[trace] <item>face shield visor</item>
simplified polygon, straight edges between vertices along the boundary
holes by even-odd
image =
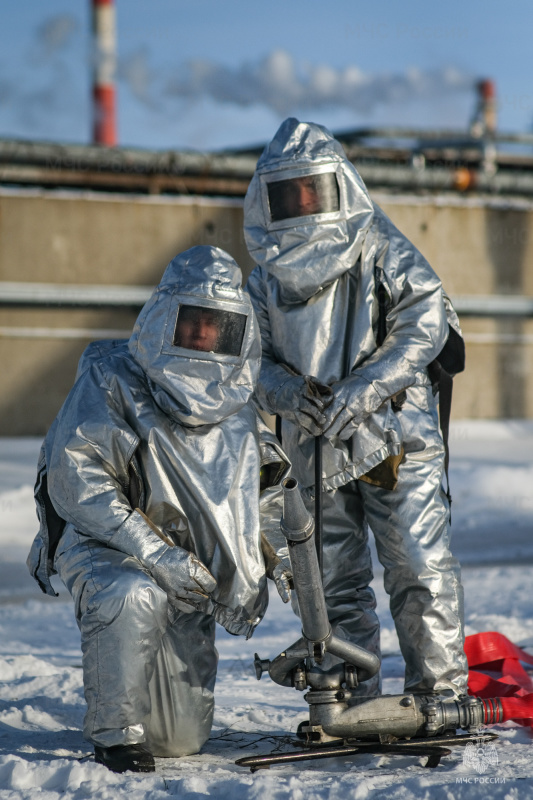
[[[173,345],[184,349],[227,356],[240,357],[246,327],[247,315],[204,306],[180,304],[178,310],[173,339]]]
[[[335,171],[330,171],[298,176],[276,181],[268,181],[267,187],[268,202],[271,222],[278,222],[288,219],[313,215],[338,212],[340,208],[340,193]]]

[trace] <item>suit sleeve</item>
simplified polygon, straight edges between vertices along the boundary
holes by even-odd
[[[129,481],[128,466],[138,444],[138,437],[127,423],[121,410],[120,392],[113,391],[112,378],[108,379],[98,365],[93,365],[76,383],[62,408],[48,462],[48,487],[50,498],[58,514],[82,532],[108,544],[113,536],[133,513],[127,495]]]
[[[375,225],[371,233],[370,247],[375,247],[375,265],[376,277],[384,286],[389,296],[387,319],[387,335],[381,347],[352,372],[370,382],[383,401],[413,384],[416,379],[416,373],[424,369],[437,357],[445,343],[448,335],[448,326],[441,282],[426,260],[405,236],[401,234],[383,213],[377,208]]]

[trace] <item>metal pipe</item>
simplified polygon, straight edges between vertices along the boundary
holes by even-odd
[[[64,284],[21,282],[0,282],[0,306],[36,307],[41,306],[74,307],[119,307],[140,308],[149,298],[153,290],[152,286],[141,286]],[[533,317],[533,297],[514,295],[463,295],[451,297],[454,307],[460,316],[483,317],[491,318],[502,317],[511,317],[524,318]],[[319,468],[315,459],[315,481]],[[315,448],[315,456],[319,452]]]
[[[357,675],[359,681],[364,681],[369,679],[379,672],[380,666],[380,660],[378,656],[355,644],[341,639],[333,634],[326,645],[326,650],[333,655],[338,657],[350,665],[357,667]]]
[[[13,140],[0,140],[0,164],[36,165],[52,169],[92,170],[119,174],[128,173],[139,173],[170,175],[180,175],[191,174],[204,177],[211,176],[231,176],[250,179],[254,172],[258,157],[219,153],[206,153],[198,151],[179,151],[173,150],[157,151],[138,148],[121,147],[109,151],[93,145],[59,144]]]
[[[199,186],[188,185],[177,191],[217,192],[216,186],[201,188],[208,178],[222,177],[238,179],[243,183],[223,190],[228,193],[244,196],[258,159],[250,156],[169,151],[159,152],[117,149],[99,150],[95,147],[47,145],[18,142],[0,142],[0,180],[7,183],[22,183],[27,184],[48,182],[58,184],[70,177],[70,181],[77,184],[115,186],[117,190],[130,188],[134,177],[140,186],[143,175],[161,179],[163,190],[172,191],[173,187],[168,183],[172,177],[183,176],[195,177]],[[363,179],[370,189],[393,188],[405,191],[435,191],[498,195],[533,196],[533,169],[525,167],[519,170],[498,169],[495,174],[466,166],[459,166],[455,168],[430,166],[423,168],[384,161],[380,163],[367,163],[356,158],[354,162]]]
[[[358,141],[365,138],[384,139],[444,140],[458,140],[462,142],[469,138],[473,145],[479,140],[475,137],[468,137],[464,130],[452,129],[439,129],[405,128],[390,126],[388,127],[363,128],[348,130],[335,133],[335,137],[342,142]],[[533,133],[525,133],[499,132],[494,134],[494,141],[498,142],[528,144],[533,144]]]
[[[29,162],[7,163],[0,152],[0,183],[21,185],[85,186],[105,189],[109,191],[137,191],[244,196],[254,170],[235,158],[182,154],[176,154],[175,163],[168,159],[144,158],[131,164],[119,154],[115,162],[108,160],[97,162],[81,157],[79,163],[72,163],[71,159],[53,155],[47,163],[33,169]],[[471,197],[488,195],[492,198],[513,196],[529,198],[533,195],[533,169],[525,170],[488,172],[463,166],[454,169],[431,167],[422,169],[406,166],[354,162],[367,186],[374,191],[391,188],[408,192],[452,192]],[[216,177],[228,179],[217,182]]]
[[[31,339],[86,339],[90,341],[97,339],[129,339],[131,333],[131,329],[92,328],[69,328],[10,326],[0,326],[0,338]]]
[[[315,437],[315,543],[321,580],[323,579],[323,520],[322,497],[322,450],[323,436],[321,435]]]
[[[448,730],[462,729],[472,732],[480,731],[481,726],[503,721],[505,717],[500,698],[492,699],[489,703],[479,698],[469,696],[458,698],[453,697],[444,699],[410,695],[386,695],[364,699],[350,707],[347,702],[335,702],[335,692],[330,703],[325,698],[310,692],[306,697],[310,705],[310,725],[322,728],[327,735],[342,738],[373,737],[377,734],[390,734],[400,737],[429,737],[441,734]]]
[[[314,520],[306,509],[300,494],[297,481],[292,477],[283,482],[283,515],[280,528],[287,539],[291,565],[302,624],[302,633],[307,640],[314,643],[324,642],[331,637],[331,627],[328,619],[317,555],[313,536],[314,530]]]
[[[461,317],[469,316],[476,317],[533,317],[533,297],[510,295],[485,295],[481,296],[471,295],[455,296],[452,301],[455,309]]]
[[[330,652],[358,669],[358,679],[367,680],[379,671],[380,661],[378,657],[358,646],[333,635],[328,617],[318,560],[313,538],[314,526],[313,518],[306,509],[300,494],[298,483],[294,478],[289,478],[282,483],[284,499],[281,529],[288,541],[290,558],[302,627],[303,636],[310,646],[309,655],[313,655],[313,645],[321,645],[324,651]]]
[[[462,167],[454,169],[433,167],[425,169],[419,169],[407,166],[398,166],[389,164],[375,165],[361,163],[356,165],[364,181],[370,188],[381,187],[400,187],[405,190],[456,191],[463,193],[467,191],[476,193],[529,195],[533,194],[533,170],[525,170],[509,173],[501,171],[491,174]]]
[[[35,283],[25,282],[0,282],[0,306],[9,307],[37,307],[41,306],[50,307],[77,308],[108,307],[137,309],[143,306],[152,294],[153,286],[87,285]]]
[[[289,687],[293,685],[292,675],[292,671],[309,656],[309,650],[307,641],[302,637],[271,661],[268,665],[268,673],[273,681],[280,685]]]
[[[328,736],[343,738],[364,738],[368,736],[374,737],[378,734],[385,733],[400,737],[425,736],[426,717],[421,709],[426,700],[409,695],[386,695],[364,699],[350,707],[347,702],[319,702],[323,700],[319,696],[316,703],[311,692],[307,698],[310,702],[310,725],[316,727],[320,726]]]

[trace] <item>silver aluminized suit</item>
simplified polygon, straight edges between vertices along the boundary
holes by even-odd
[[[218,658],[215,646],[215,619],[232,633],[250,636],[264,614],[268,599],[260,536],[260,428],[265,462],[283,462],[250,401],[260,366],[260,338],[250,301],[241,288],[241,273],[232,258],[218,248],[196,247],[174,258],[140,315],[128,343],[93,348],[44,443],[36,494],[41,527],[27,562],[44,591],[54,593],[48,576],[55,570],[72,594],[82,638],[84,685],[88,708],[83,729],[86,739],[103,747],[146,742],[154,756],[178,756],[198,751],[209,735],[213,714],[213,694]],[[241,340],[232,354],[191,350],[176,338],[178,312],[198,306],[239,319]],[[170,556],[193,555],[187,562],[195,590],[183,596],[179,582],[171,592],[161,578],[161,564]]]
[[[373,591],[369,588],[372,572],[366,532],[366,521],[373,531],[406,668],[405,690],[422,693],[450,691],[466,693],[467,667],[463,649],[463,612],[459,565],[449,551],[449,507],[442,488],[444,449],[438,426],[437,402],[426,369],[447,341],[448,329],[442,285],[424,258],[370,198],[362,180],[337,141],[322,126],[287,119],[260,158],[245,200],[244,229],[249,252],[257,265],[246,284],[261,327],[263,358],[257,394],[264,411],[282,416],[282,443],[293,465],[293,473],[312,498],[314,439],[295,419],[295,409],[303,406],[290,392],[298,376],[308,376],[331,387],[334,399],[312,431],[324,430],[324,589],[334,631],[374,652],[379,652],[379,630]],[[328,173],[334,174],[338,195],[329,206],[287,213],[278,211],[279,187]],[[378,348],[378,286],[382,286],[387,298],[386,337]],[[373,479],[377,465],[397,464],[392,483]],[[376,693],[380,684],[369,682],[360,692]],[[402,408],[390,401],[405,390]]]

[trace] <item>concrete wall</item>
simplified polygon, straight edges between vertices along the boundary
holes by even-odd
[[[173,198],[69,192],[4,190],[0,192],[0,280],[55,283],[108,284],[156,284],[169,260],[177,253],[196,244],[217,244],[233,255],[247,276],[251,266],[242,235],[242,202],[199,198]],[[424,198],[375,194],[375,199],[431,262],[451,295],[503,293],[533,295],[533,270],[532,205],[527,203],[491,203],[461,198]],[[127,335],[135,319],[135,312],[119,311],[0,309],[0,357],[3,369],[0,391],[0,435],[44,434],[72,384],[78,358],[88,341],[101,335]],[[533,417],[533,384],[530,367],[533,354],[533,321],[463,320],[467,344],[467,372],[455,380],[454,417]]]
[[[527,202],[457,198],[428,198],[376,196],[376,200],[397,225],[416,245],[430,262],[443,281],[443,285],[450,296],[501,294],[533,296],[533,204]],[[458,418],[529,418],[533,416],[533,320],[464,318],[462,324],[467,346],[467,367],[465,373],[457,377],[454,386],[453,417]]]
[[[156,285],[168,262],[179,252],[197,244],[215,244],[227,250],[248,273],[251,266],[242,235],[242,203],[235,201],[100,194],[34,191],[0,192],[0,280],[53,283]],[[136,318],[135,312],[112,311],[0,309],[0,358],[3,368],[0,396],[0,435],[44,435],[72,384],[79,356],[88,342],[105,334],[127,336]]]

